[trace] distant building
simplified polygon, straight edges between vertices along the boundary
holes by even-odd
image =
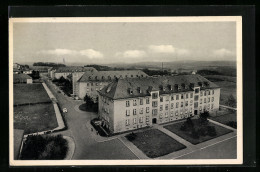
[[[13,74],[19,74],[20,72],[21,71],[16,68],[13,68]]]
[[[92,67],[88,67],[74,66],[70,66],[66,67],[54,67],[48,70],[49,75],[51,78],[52,79],[59,79],[61,77],[65,77],[63,78],[67,79],[67,76],[73,73],[79,73],[89,71],[96,71],[96,69]]]
[[[32,79],[33,78],[28,75],[23,73],[19,73],[21,74],[13,74],[13,82],[14,84],[21,83],[25,83],[29,84],[33,83]]]
[[[152,77],[142,78],[128,78],[116,80],[97,92],[99,93],[99,107],[98,111],[99,115],[102,120],[102,125],[108,128],[113,133],[115,133],[127,131],[145,127],[157,123],[164,123],[197,115],[205,111],[213,112],[219,110],[220,87],[201,76],[197,74],[193,75],[165,76],[161,76],[157,78]]]
[[[22,73],[27,74],[32,74],[32,70],[28,69],[29,70],[23,70]]]
[[[177,72],[175,73],[181,74],[185,73],[186,74],[196,74],[197,70],[191,69],[186,69],[180,68],[174,72]]]
[[[74,73],[72,74],[73,86],[73,94],[81,99],[83,99],[87,93],[90,97],[91,97],[95,99],[99,96],[98,95],[97,91],[102,89],[102,88],[115,80],[119,78],[143,78],[149,76],[140,70],[125,70],[123,71],[89,71],[82,73]]]
[[[53,67],[43,66],[30,66],[30,69],[35,71],[39,71],[41,73],[48,73],[48,69],[51,69]]]

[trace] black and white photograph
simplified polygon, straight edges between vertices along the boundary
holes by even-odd
[[[11,166],[50,165],[165,165],[204,164],[243,164],[243,138],[242,49],[242,16],[191,16],[189,17],[86,17],[58,18],[9,18],[9,25],[9,134],[10,148],[9,153]]]

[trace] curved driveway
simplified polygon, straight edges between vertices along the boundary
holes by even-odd
[[[96,142],[91,136],[91,131],[87,130],[86,123],[91,122],[89,121],[98,115],[92,112],[83,112],[78,109],[78,105],[82,104],[84,101],[77,101],[73,100],[69,97],[60,93],[57,93],[58,89],[55,89],[55,85],[45,77],[43,75],[43,78],[54,95],[57,99],[61,108],[66,107],[68,111],[65,115],[68,127],[68,130],[63,131],[56,134],[62,134],[66,136],[69,136],[73,138],[76,146],[74,154],[72,159],[130,159],[138,159],[118,138],[109,141],[101,142]]]

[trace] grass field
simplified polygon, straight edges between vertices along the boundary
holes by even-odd
[[[235,99],[237,99],[236,92],[236,83],[226,81],[223,81],[219,82],[215,82],[217,85],[221,87],[220,103],[221,104],[226,105],[227,98],[232,94]]]
[[[227,125],[229,125],[229,122],[237,122],[237,117],[236,112],[229,111],[224,114],[224,112],[222,115],[209,117],[211,119],[220,123]],[[231,126],[231,127],[236,128],[236,127]]]
[[[201,136],[197,139],[194,139],[188,131],[181,131],[180,129],[184,122],[181,122],[177,123],[165,126],[163,127],[170,131],[181,137],[189,142],[193,144],[198,144],[205,141],[213,139],[222,135],[224,135],[228,133],[232,132],[232,131],[220,126],[216,125],[212,123],[209,123],[210,126],[214,126],[216,130],[216,136],[211,136],[207,135],[205,136]],[[194,128],[197,129],[200,127],[199,120],[197,119],[192,119],[192,120],[194,124]]]
[[[52,103],[48,103],[50,104],[43,104],[27,105],[14,107],[14,129],[23,129],[25,133],[26,134],[43,131],[53,129],[59,126],[57,122],[55,113],[54,108]]]
[[[51,101],[47,93],[42,85],[43,84],[14,84],[14,103],[15,105],[20,104],[33,103],[50,102],[52,102]]]
[[[236,85],[236,77],[221,75],[206,75],[203,77],[205,77],[212,82],[213,82],[219,86],[221,87],[221,93],[220,100],[220,104],[225,105],[227,105],[226,101],[230,95],[233,95],[234,98],[237,99],[236,90],[237,90]]]
[[[226,81],[236,83],[236,77],[221,75],[205,75],[204,77],[213,82],[220,81]]]
[[[175,151],[177,151],[186,148],[186,146],[185,146],[173,139],[167,135],[156,129],[150,129],[152,130],[147,130],[143,132],[135,133],[136,135],[135,139],[131,142],[136,146],[144,153],[149,157],[152,158],[154,158],[166,155]],[[128,136],[125,137],[128,138]]]

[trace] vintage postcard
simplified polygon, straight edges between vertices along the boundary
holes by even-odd
[[[53,165],[57,166],[80,165],[162,165],[243,164],[242,95],[242,16],[211,16],[205,17],[195,16],[193,17],[98,17],[64,18],[9,18],[9,78],[10,166],[18,166]]]

